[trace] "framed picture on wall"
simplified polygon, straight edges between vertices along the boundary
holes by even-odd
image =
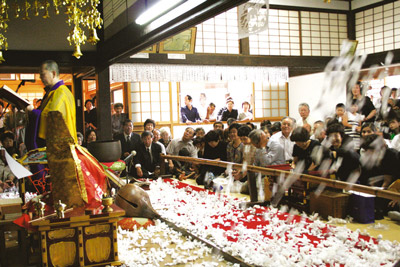
[[[160,48],[159,53],[174,53],[193,54],[194,52],[195,43],[196,35],[196,27],[193,27],[167,39],[161,42],[160,43]]]
[[[342,44],[341,50],[341,54],[343,54],[349,56],[354,56],[358,45],[358,41],[356,40],[344,40]]]

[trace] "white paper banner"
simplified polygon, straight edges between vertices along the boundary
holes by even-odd
[[[115,64],[110,67],[110,82],[134,82],[138,81],[145,82],[168,82],[173,81],[177,82],[182,81],[209,81],[213,82],[222,81],[251,81],[288,82],[288,67],[252,67],[230,66],[208,66],[186,65],[154,64]]]

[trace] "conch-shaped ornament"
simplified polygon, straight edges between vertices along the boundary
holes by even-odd
[[[76,57],[78,59],[83,55],[80,48],[80,45],[75,45],[75,50],[73,54],[72,55]]]
[[[94,45],[100,40],[97,35],[96,29],[94,28],[93,28],[89,30],[89,36],[87,40],[88,40],[88,42],[92,44],[93,45]]]
[[[126,211],[126,216],[131,217],[140,217],[153,219],[155,218],[159,218],[160,216],[154,209],[151,204],[148,194],[140,187],[133,184],[127,184],[121,188],[118,192],[115,200],[115,204]]]

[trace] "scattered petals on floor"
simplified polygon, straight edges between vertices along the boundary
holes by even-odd
[[[154,208],[158,211],[160,215],[200,237],[205,238],[232,255],[241,257],[248,263],[263,266],[317,266],[321,265],[332,266],[392,266],[400,257],[400,245],[396,242],[392,242],[384,240],[376,240],[367,236],[361,235],[359,231],[351,231],[345,227],[330,226],[318,220],[312,221],[307,217],[285,213],[273,208],[255,207],[243,211],[239,208],[239,204],[244,201],[204,191],[198,190],[175,181],[171,183],[159,180],[151,184],[149,194]]]
[[[226,262],[221,256],[215,255],[211,255],[211,248],[205,246],[202,242],[185,237],[180,233],[170,228],[164,223],[159,220],[155,220],[155,224],[146,226],[148,228],[134,226],[133,231],[124,230],[120,226],[118,237],[119,257],[124,267],[168,266],[216,266],[235,266]]]

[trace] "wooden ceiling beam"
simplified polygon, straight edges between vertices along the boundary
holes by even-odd
[[[49,59],[55,60],[58,64],[60,68],[60,72],[71,73],[75,75],[79,75],[82,73],[87,73],[94,69],[96,62],[96,52],[90,51],[85,52],[81,58],[77,59],[71,55],[71,51],[25,51],[10,50],[3,52],[3,54],[6,61],[0,64],[0,73],[8,73],[12,72],[21,73],[37,73],[42,62]]]
[[[172,20],[166,24],[154,30],[149,30],[148,26],[141,26],[131,22],[130,24],[107,40],[98,44],[99,58],[97,67],[101,69],[105,68],[112,64],[117,63],[142,50],[154,44],[178,33],[186,29],[194,26],[206,20],[247,1],[248,0],[208,0],[186,13]],[[135,4],[142,5],[144,0],[134,4],[131,8],[135,8]],[[129,18],[129,20],[134,20],[134,18]]]

